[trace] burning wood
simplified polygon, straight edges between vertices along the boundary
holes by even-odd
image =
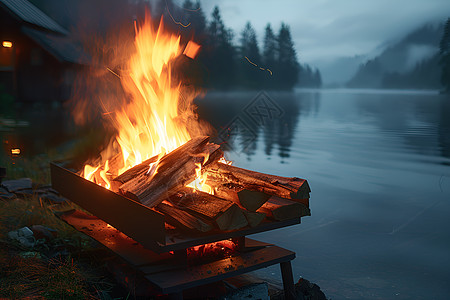
[[[116,192],[118,192],[120,187],[121,186],[125,183],[134,178],[139,176],[141,173],[145,173],[149,171],[149,166],[157,161],[159,156],[157,155],[153,157],[150,157],[152,158],[146,160],[140,164],[133,167],[127,170],[127,171],[116,177],[111,181],[111,189]]]
[[[290,178],[260,173],[228,165],[220,162],[223,155],[219,145],[209,143],[209,137],[201,136],[192,139],[169,153],[152,157],[111,179],[111,189],[116,192],[138,201],[144,205],[154,209],[166,216],[166,222],[180,230],[205,233],[215,230],[226,231],[236,230],[245,227],[256,227],[266,220],[282,221],[309,215],[309,187],[307,181],[299,178]],[[195,189],[189,183],[198,180],[200,175],[213,192],[209,194]],[[106,167],[92,170],[92,175],[96,182],[102,185],[106,183],[105,172]],[[120,161],[120,156],[115,155],[111,162]],[[115,172],[111,171],[108,176]]]
[[[295,177],[290,178],[266,174],[244,169],[221,163],[215,163],[208,166],[203,170],[206,172],[209,181],[214,181],[218,184],[230,184],[236,188],[258,191],[271,195],[277,196],[289,199],[300,199],[309,198],[310,189],[306,180]]]
[[[154,207],[196,178],[196,170],[199,166],[205,166],[210,163],[217,160],[223,155],[218,145],[208,144],[209,137],[199,137],[191,140],[168,154],[163,156],[157,164],[157,168],[154,174],[150,174],[144,169],[140,170],[134,177],[122,184],[119,188],[119,192],[129,197],[139,201],[143,204],[149,207]]]

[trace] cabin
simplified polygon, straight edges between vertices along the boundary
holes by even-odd
[[[64,102],[70,98],[72,87],[77,71],[90,66],[90,57],[83,50],[80,44],[74,40],[69,31],[64,28],[27,0],[0,0],[0,91],[9,93],[15,97],[16,101],[25,102]]]

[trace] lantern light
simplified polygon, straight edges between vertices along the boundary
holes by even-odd
[[[6,48],[12,48],[13,45],[11,41],[6,41],[6,40],[2,42],[2,46]]]

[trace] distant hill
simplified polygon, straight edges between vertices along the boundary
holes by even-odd
[[[336,87],[345,85],[355,74],[361,64],[367,60],[367,55],[357,55],[350,57],[339,57],[330,61],[319,61],[314,63],[319,68],[323,78],[323,82],[324,86],[329,87]]]
[[[443,33],[443,24],[435,26],[429,24],[415,30],[400,41],[387,48],[381,54],[370,60],[360,65],[355,75],[348,81],[347,86],[354,88],[405,88],[434,89],[440,87],[440,69],[438,62],[439,43]]]

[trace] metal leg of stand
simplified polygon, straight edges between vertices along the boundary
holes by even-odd
[[[286,300],[293,300],[296,298],[295,295],[294,285],[291,261],[286,261],[288,262],[284,262],[280,263],[281,272],[282,278],[285,297]]]
[[[172,300],[183,300],[183,293],[181,290],[180,292],[172,293],[168,295],[169,299]]]

